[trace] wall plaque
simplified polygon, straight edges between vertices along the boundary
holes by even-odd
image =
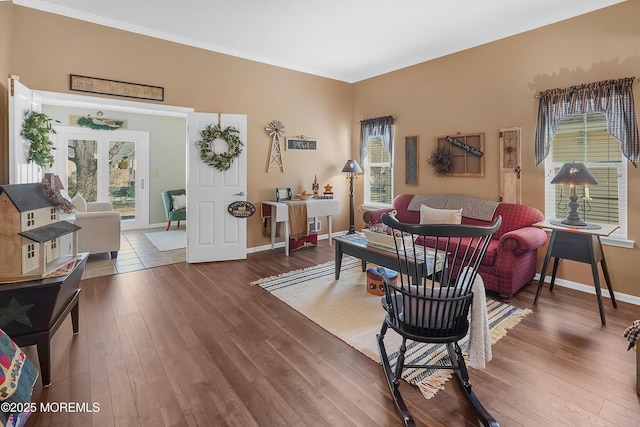
[[[252,203],[245,201],[237,201],[232,203],[228,207],[228,211],[232,216],[240,218],[246,218],[252,216],[256,212],[256,208]]]
[[[162,87],[145,85],[141,84],[110,80],[99,78],[75,75],[70,74],[70,90],[84,92],[133,98],[161,101],[164,101],[164,88]]]

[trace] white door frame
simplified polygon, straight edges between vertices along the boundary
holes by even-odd
[[[49,105],[75,107],[100,110],[105,109],[112,111],[124,111],[132,113],[145,114],[160,116],[182,117],[188,124],[188,114],[196,111],[192,108],[153,104],[134,101],[94,97],[89,96],[34,90],[33,95],[34,100],[37,99],[39,105]],[[187,134],[184,141],[188,141]],[[247,148],[245,139],[245,150]],[[246,236],[244,245],[246,246]]]

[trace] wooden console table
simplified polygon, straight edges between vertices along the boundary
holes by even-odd
[[[0,317],[0,327],[21,347],[36,345],[37,349],[43,386],[49,386],[51,381],[50,340],[70,312],[74,334],[78,332],[79,320],[79,307],[80,281],[86,265],[88,253],[80,253],[74,267],[68,275],[57,277],[0,285],[0,309],[3,313]]]
[[[569,227],[553,224],[549,219],[532,225],[536,227],[552,230],[539,281],[534,303],[536,305],[540,296],[551,256],[555,257],[549,290],[553,290],[555,280],[560,260],[567,259],[590,264],[592,272],[602,325],[606,325],[606,323],[597,264],[601,264],[606,284],[609,291],[613,307],[617,308],[615,297],[600,240],[601,236],[608,236],[619,227],[618,225],[604,224],[595,224],[601,227],[594,229],[579,227]]]
[[[284,227],[285,255],[289,256],[289,217],[288,206],[285,202],[263,201],[261,211],[262,218],[271,218],[272,222],[271,231],[271,245],[272,251],[275,247],[276,227],[277,222],[284,222]],[[305,201],[307,205],[307,214],[308,218],[315,218],[323,216],[327,216],[329,242],[331,246],[332,230],[332,216],[340,213],[340,201],[336,199],[311,199]]]

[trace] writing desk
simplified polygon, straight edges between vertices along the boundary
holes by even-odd
[[[533,224],[534,227],[552,230],[539,281],[534,303],[536,306],[543,286],[550,257],[555,257],[550,284],[550,290],[552,292],[560,260],[567,259],[589,264],[591,265],[592,272],[602,325],[606,325],[605,315],[603,305],[597,263],[601,264],[606,284],[609,291],[613,307],[617,308],[615,297],[600,240],[600,236],[608,236],[620,226],[608,224],[595,224],[601,228],[593,229],[582,227],[567,227],[555,224],[548,220]]]
[[[264,219],[270,217],[272,221],[271,228],[271,245],[272,251],[275,247],[276,227],[277,222],[285,222],[284,227],[285,255],[289,257],[289,215],[288,206],[285,202],[267,201],[261,202],[261,214]],[[315,218],[325,216],[327,217],[329,242],[331,246],[332,238],[332,216],[340,213],[340,201],[336,199],[310,199],[304,201],[307,206],[307,218]]]

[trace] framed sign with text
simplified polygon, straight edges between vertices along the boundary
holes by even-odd
[[[164,88],[162,87],[139,84],[77,75],[70,74],[70,90],[75,91],[100,94],[140,99],[160,101],[164,101]]]
[[[317,140],[312,138],[308,138],[303,136],[297,136],[299,137],[286,138],[286,144],[287,150],[317,150]]]

